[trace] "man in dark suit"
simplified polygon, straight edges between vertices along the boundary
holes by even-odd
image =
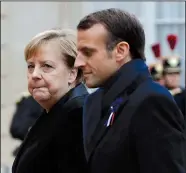
[[[84,138],[84,147],[90,173],[116,173],[120,172],[125,173],[186,173],[186,159],[184,153],[186,150],[186,135],[184,134],[185,126],[182,115],[169,91],[165,88],[153,81],[146,65],[144,52],[145,44],[145,34],[142,26],[135,16],[118,9],[108,9],[93,13],[83,18],[79,23],[77,27],[78,31],[78,37],[77,41],[78,49],[78,54],[75,63],[75,67],[82,68],[85,82],[89,88],[94,88],[99,87],[99,89],[88,97],[85,103],[84,112],[83,128]]]

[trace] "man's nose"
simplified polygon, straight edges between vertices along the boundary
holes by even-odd
[[[79,68],[85,66],[85,62],[81,56],[79,55],[78,54],[75,60],[74,67]]]

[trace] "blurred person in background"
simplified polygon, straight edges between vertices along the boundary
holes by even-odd
[[[74,68],[74,62],[77,55],[76,39],[76,34],[71,30],[52,29],[38,34],[29,42],[25,49],[25,57],[28,68],[27,74],[28,80],[28,89],[33,98],[44,108],[44,113],[40,116],[32,127],[24,140],[13,164],[12,171],[14,173],[87,173],[86,168],[86,161],[84,156],[82,132],[82,108],[84,100],[88,93],[85,87],[82,83],[82,72],[76,68]]]
[[[155,64],[150,64],[149,66],[149,70],[151,74],[153,80],[163,86],[164,86],[163,73],[163,67],[161,63],[153,63]]]
[[[16,139],[23,141],[25,137],[29,130],[36,120],[41,114],[43,110],[41,106],[36,102],[30,94],[29,92],[24,92],[22,93],[21,93],[20,97],[16,102],[16,108],[14,113],[13,116],[10,127],[10,133],[13,138]],[[18,147],[13,151],[13,155],[16,156],[19,149],[19,147]]]
[[[185,110],[185,99],[186,93],[185,86],[183,87],[180,86],[181,65],[181,59],[177,56],[173,54],[169,56],[166,56],[163,61],[163,75],[165,86],[170,92],[173,96],[177,104],[186,119]],[[170,34],[167,36],[167,40],[169,44],[169,46],[172,52],[174,50],[177,42],[177,36],[173,34]]]
[[[160,85],[164,86],[163,71],[162,59],[161,50],[160,43],[156,43],[152,45],[151,48],[155,58],[156,62],[154,64],[150,64],[149,67],[150,72],[154,81],[158,82]]]
[[[86,85],[90,88],[100,88],[86,99],[84,110],[83,121],[84,147],[90,173],[164,173],[181,173],[185,172],[186,166],[186,161],[183,153],[186,152],[186,137],[184,133],[185,125],[183,121],[183,117],[169,91],[164,87],[154,82],[145,63],[145,32],[139,20],[133,15],[119,9],[107,9],[92,13],[84,17],[79,23],[77,27],[78,33],[77,45],[78,49],[78,54],[75,63],[75,67],[82,69]]]

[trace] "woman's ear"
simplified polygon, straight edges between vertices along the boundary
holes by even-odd
[[[70,70],[69,77],[68,81],[69,85],[75,82],[76,78],[77,78],[78,70],[77,68],[73,68]]]

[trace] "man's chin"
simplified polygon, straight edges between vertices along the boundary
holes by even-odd
[[[88,88],[93,88],[91,89],[95,88],[99,88],[98,87],[97,83],[92,82],[87,80],[87,82],[85,79],[85,83]]]

